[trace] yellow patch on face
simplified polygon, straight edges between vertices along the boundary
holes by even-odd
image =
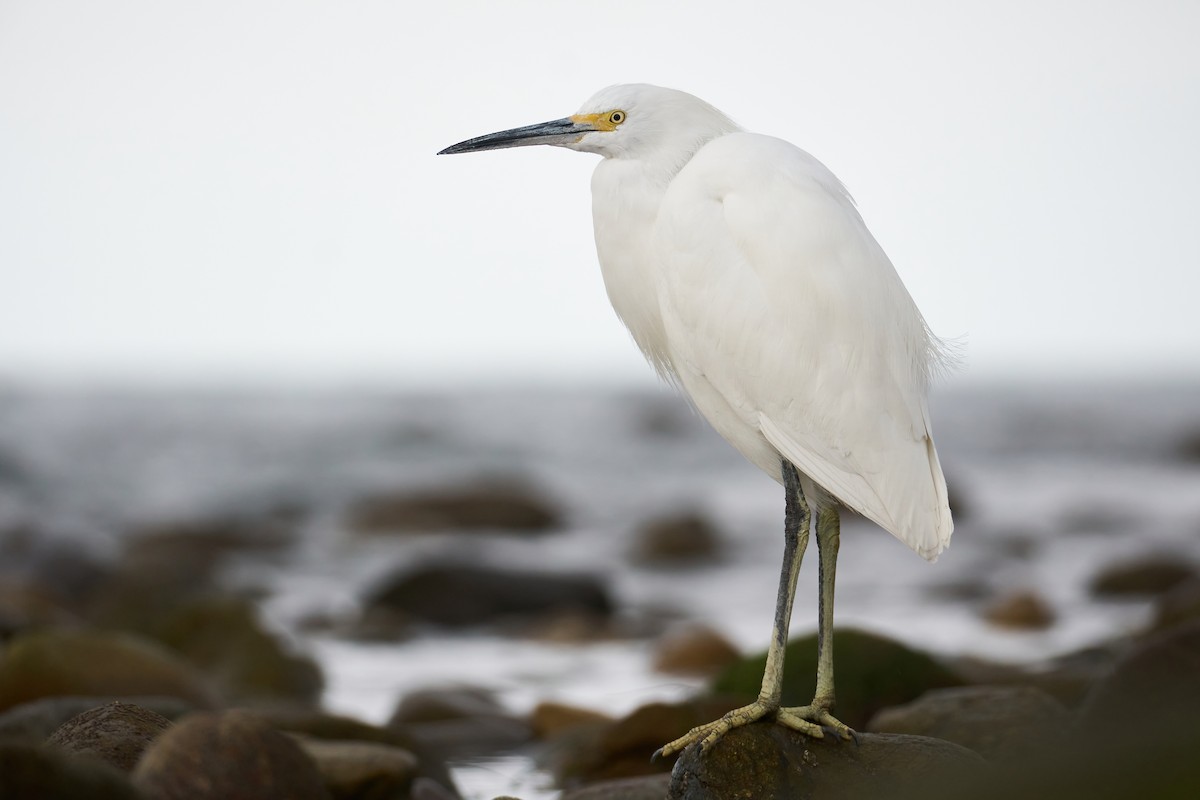
[[[578,124],[588,124],[598,131],[610,132],[616,129],[626,118],[627,114],[619,109],[606,112],[589,114],[573,115],[569,119]]]

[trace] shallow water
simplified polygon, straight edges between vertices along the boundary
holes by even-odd
[[[31,521],[48,536],[78,540],[102,553],[113,551],[124,533],[144,522],[287,510],[301,528],[300,544],[284,559],[243,564],[230,578],[266,589],[267,619],[316,654],[328,674],[327,706],[377,723],[388,719],[399,696],[412,689],[457,682],[492,687],[512,710],[523,713],[541,700],[557,700],[620,714],[650,700],[683,697],[698,684],[650,670],[651,643],[641,639],[556,645],[486,632],[426,632],[402,643],[370,644],[301,631],[300,622],[313,616],[352,619],[363,592],[385,573],[430,559],[470,557],[491,564],[598,573],[606,579],[624,615],[705,621],[747,650],[766,646],[781,549],[781,489],[746,463],[668,392],[563,389],[391,394],[241,394],[6,392],[0,395],[0,531]],[[845,521],[838,577],[838,622],[876,629],[933,651],[1028,663],[1139,628],[1150,612],[1146,603],[1097,602],[1086,589],[1097,569],[1122,560],[1160,551],[1200,560],[1200,464],[1181,455],[1180,442],[1200,437],[1200,386],[1025,386],[951,388],[934,395],[938,448],[959,508],[954,544],[931,566],[884,533],[859,520]],[[448,534],[363,538],[345,530],[345,511],[354,500],[378,491],[451,485],[499,476],[531,485],[564,511],[564,529],[539,537]],[[665,512],[698,509],[717,523],[726,544],[723,558],[708,566],[664,570],[635,565],[629,558],[637,523]],[[468,798],[508,793],[534,800],[554,794],[520,757],[462,765],[456,773]],[[1044,632],[1012,633],[991,627],[979,616],[982,605],[1017,588],[1034,588],[1056,610],[1057,622]],[[812,630],[817,612],[814,558],[802,570],[792,631]]]

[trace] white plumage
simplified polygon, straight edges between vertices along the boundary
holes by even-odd
[[[619,134],[590,134],[571,147],[605,154],[592,179],[593,215],[598,253],[610,301],[658,372],[679,383],[712,426],[751,461],[779,481],[781,456],[800,469],[805,493],[819,509],[831,497],[876,522],[927,559],[933,559],[949,544],[952,528],[945,483],[933,443],[926,400],[929,377],[936,358],[935,343],[908,292],[837,178],[810,154],[780,139],[743,132],[718,110],[682,92],[645,85],[611,87],[599,93],[580,110],[580,116],[621,108],[629,115]]]
[[[741,453],[785,486],[785,556],[763,684],[758,700],[665,745],[659,753],[674,753],[693,743],[707,749],[728,731],[766,716],[813,737],[829,729],[846,738],[853,732],[829,713],[834,704],[832,638],[835,571],[840,537],[839,504],[863,514],[931,561],[948,545],[953,527],[945,483],[934,445],[926,399],[931,373],[938,360],[937,343],[886,255],[871,235],[842,184],[815,158],[781,139],[745,132],[713,107],[686,93],[647,85],[623,85],[602,90],[572,117],[477,137],[441,151],[451,153],[548,143],[605,156],[592,175],[593,215],[597,251],[610,301],[646,357],[662,376],[682,387],[701,414]],[[784,648],[799,569],[814,510],[820,562],[820,587],[817,686],[811,705],[781,709]]]

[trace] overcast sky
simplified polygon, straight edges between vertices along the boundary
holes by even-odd
[[[748,127],[791,140],[823,160],[846,183],[937,334],[965,341],[965,376],[1200,374],[1200,2],[1174,2],[705,2],[441,2],[215,2],[0,0],[0,379],[369,382],[381,384],[510,379],[649,380],[649,372],[607,303],[591,239],[588,180],[596,157],[545,147],[441,158],[434,152],[465,137],[570,114],[597,89],[618,82],[649,82],[692,91]]]

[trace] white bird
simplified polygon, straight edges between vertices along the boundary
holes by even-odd
[[[746,132],[714,107],[684,92],[643,84],[614,86],[598,92],[570,117],[469,139],[441,151],[443,155],[544,143],[604,156],[592,177],[594,237],[609,299],[646,358],[665,379],[682,387],[701,414],[741,453],[785,487],[785,555],[765,673],[759,699],[664,746],[658,753],[670,755],[697,741],[703,751],[733,727],[766,717],[817,738],[828,728],[847,739],[854,733],[830,713],[834,703],[832,636],[834,583],[841,505],[876,522],[929,561],[948,545],[953,527],[946,486],[933,441],[926,395],[939,360],[939,345],[880,245],[873,238],[840,180],[810,154],[779,138]],[[811,705],[781,709],[783,656],[797,577],[814,512],[820,567],[817,683]]]

